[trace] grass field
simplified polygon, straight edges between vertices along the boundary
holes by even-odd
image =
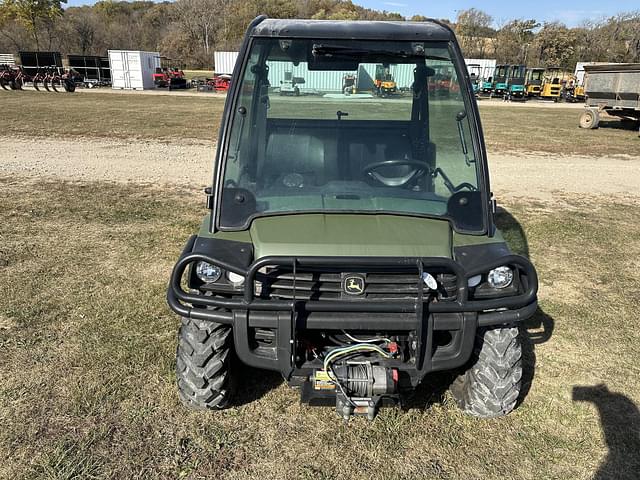
[[[552,201],[507,201],[497,219],[514,251],[531,257],[541,278],[540,309],[524,328],[527,391],[515,413],[498,420],[478,420],[461,414],[446,391],[450,375],[433,375],[420,389],[404,411],[385,410],[371,423],[358,417],[345,425],[331,409],[300,406],[298,392],[285,386],[277,374],[244,368],[238,404],[222,412],[195,413],[182,408],[177,397],[174,368],[178,319],[164,303],[168,275],[188,236],[195,232],[204,213],[202,195],[189,188],[98,182],[68,182],[45,178],[0,177],[0,459],[0,479],[163,479],[167,478],[292,479],[585,479],[637,480],[640,476],[640,371],[638,364],[637,298],[640,293],[640,228],[638,195],[620,197],[561,195]],[[48,95],[26,92],[0,92],[5,114],[3,135],[122,138],[175,142],[177,138],[198,141],[212,140],[223,102],[210,98],[106,94]],[[638,140],[632,131],[609,128],[586,132],[575,128],[576,109],[481,106],[490,149],[527,152],[542,144],[552,153],[637,153]],[[566,131],[593,140],[589,148],[546,127],[559,119],[568,125]],[[526,116],[531,134],[514,134],[514,121]],[[100,108],[110,112],[95,119]]]
[[[185,77],[190,80],[196,77],[198,77],[203,78],[201,77],[209,78],[213,77],[214,73],[212,70],[184,70]]]
[[[224,102],[223,97],[119,94],[95,93],[83,93],[75,95],[56,95],[30,91],[18,92],[0,91],[3,108],[3,131],[5,135],[85,136],[94,137],[152,139],[171,140],[176,138],[208,141],[216,139]],[[479,103],[487,147],[491,151],[540,152],[595,155],[632,154],[639,152],[638,137],[631,130],[620,128],[621,123],[617,120],[602,121],[603,127],[596,131],[578,129],[579,109],[532,106],[509,108],[484,100]],[[305,109],[318,109],[317,103],[307,102],[301,99],[291,99],[292,108],[299,117]]]

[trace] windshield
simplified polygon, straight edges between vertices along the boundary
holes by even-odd
[[[460,88],[457,69],[447,43],[432,43],[308,40],[258,39],[253,41],[240,83],[226,153],[219,218],[221,228],[244,228],[257,216],[306,212],[329,212],[386,213],[449,218],[462,230],[482,230],[483,222],[479,185],[479,173],[468,110],[469,99],[466,90]]]
[[[531,71],[531,80],[542,80],[544,72],[544,70],[535,70]]]

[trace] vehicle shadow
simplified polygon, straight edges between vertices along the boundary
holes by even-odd
[[[603,119],[602,116],[598,124],[598,128],[614,129],[621,130],[625,130],[638,131],[639,124],[633,121],[609,117]]]
[[[594,404],[598,410],[601,426],[606,444],[609,451],[607,456],[594,475],[593,480],[611,480],[636,479],[640,478],[640,411],[635,403],[626,396],[620,393],[610,391],[605,384],[590,386],[574,386],[572,394],[573,401],[580,402],[588,402]]]
[[[538,307],[534,315],[520,325],[523,359],[522,385],[516,408],[521,405],[529,392],[534,381],[536,361],[535,346],[550,341],[554,330],[555,322],[553,318]],[[423,408],[428,408],[432,405],[443,402],[447,391],[457,376],[464,371],[464,367],[454,372],[438,372],[427,376],[419,387],[406,400],[403,405],[404,409]],[[530,254],[527,236],[520,222],[506,208],[498,207],[496,214],[496,224],[503,234],[508,245],[512,252],[529,258]]]
[[[520,329],[523,353],[522,387],[516,408],[521,405],[529,392],[534,381],[536,361],[535,346],[546,342],[551,339],[555,325],[554,319],[539,307],[534,315],[521,324]],[[498,207],[496,213],[496,224],[502,233],[512,252],[530,259],[530,251],[527,237],[523,227],[510,211],[502,207]]]
[[[260,399],[271,391],[279,387],[284,381],[279,372],[258,369],[236,362],[235,378],[237,378],[237,382],[235,394],[232,402],[232,406],[236,407],[248,404]]]

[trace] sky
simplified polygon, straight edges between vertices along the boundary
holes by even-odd
[[[518,2],[511,0],[486,0],[482,1],[446,0],[435,1],[423,0],[354,0],[354,3],[370,8],[395,12],[409,17],[415,14],[419,14],[433,18],[447,18],[452,20],[456,19],[457,11],[474,7],[484,11],[491,15],[497,24],[516,18],[533,18],[541,22],[546,21],[559,21],[571,27],[580,25],[583,20],[612,16],[622,12],[640,10],[640,2],[636,0],[616,0],[607,2],[602,0],[576,0],[569,2],[554,0],[535,0],[531,2]]]
[[[601,0],[574,0],[570,2],[564,2],[560,0],[534,0],[530,2],[517,2],[513,0],[485,0],[481,1],[455,0],[351,0],[356,4],[371,8],[399,13],[407,17],[418,14],[437,19],[444,18],[455,20],[457,11],[474,7],[483,10],[493,17],[496,26],[516,18],[533,18],[541,22],[546,21],[559,21],[571,27],[580,25],[585,19],[595,19],[612,16],[618,13],[631,11],[640,10],[640,2],[636,0],[614,0],[609,2]],[[75,6],[95,3],[95,0],[68,0],[66,6]]]

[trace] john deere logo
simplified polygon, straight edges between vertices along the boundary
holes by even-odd
[[[355,296],[364,294],[365,286],[365,278],[361,275],[350,274],[345,276],[343,280],[343,290],[345,294]]]

